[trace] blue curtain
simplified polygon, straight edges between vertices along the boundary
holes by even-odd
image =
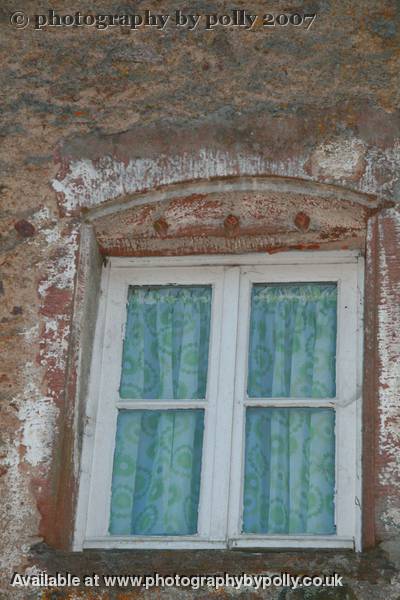
[[[331,534],[335,533],[334,518],[335,453],[335,438],[334,434],[335,416],[331,408],[247,408],[243,526],[243,531],[247,533],[266,534]]]
[[[118,415],[112,484],[111,513],[109,530],[112,535],[187,535],[196,534],[200,483],[204,420],[204,411],[197,409],[171,410],[156,410],[156,403],[153,410],[121,410]],[[126,399],[158,400],[167,399],[201,399],[206,397],[212,286],[165,286],[129,287],[128,312],[123,352],[120,397]]]
[[[111,513],[109,532],[114,535],[181,535],[196,534],[197,526],[204,420],[204,411],[199,409],[178,410],[120,410],[118,417],[112,484]]]
[[[205,399],[207,375],[211,306],[211,286],[170,286],[130,287],[128,301],[128,313],[123,351],[122,372],[120,387],[120,397],[126,399]]]
[[[246,435],[243,531],[249,533],[284,534],[334,534],[335,438],[334,429],[335,415],[331,408],[272,408],[248,408],[246,416]],[[266,398],[330,398],[336,395],[335,379],[337,312],[337,288],[335,283],[309,283],[303,284],[255,284],[252,289],[247,391],[249,397]]]
[[[248,397],[294,397],[325,398],[334,397],[336,393],[335,380],[337,291],[335,283],[313,283],[309,284],[283,284],[277,285],[255,284],[252,291],[249,352],[248,367]]]
[[[334,411],[328,408],[247,408],[243,531],[250,533],[302,533],[325,534],[334,532],[334,496],[335,466]],[[187,535],[196,533],[201,469],[204,410],[156,410],[119,411],[113,470],[110,533],[116,535]],[[250,331],[248,393],[249,397],[333,397],[335,393],[336,315],[336,284],[302,284],[262,285],[253,286]],[[130,287],[120,390],[120,397],[130,399],[188,399],[205,398],[206,390],[211,308],[211,286],[175,286]]]

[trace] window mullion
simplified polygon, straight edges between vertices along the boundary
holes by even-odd
[[[232,421],[233,423],[235,372],[237,337],[237,327],[239,311],[239,293],[240,267],[225,267],[224,272],[224,281],[220,330],[220,345],[221,349],[218,376],[218,388],[215,411],[215,422],[213,476],[211,507],[211,539],[227,539],[229,493],[231,473]]]
[[[241,522],[243,487],[243,466],[245,426],[245,409],[247,360],[248,337],[250,318],[250,297],[251,283],[249,275],[241,268],[239,283],[239,317],[237,323],[236,358],[234,392],[234,409],[231,454],[231,481],[229,497],[229,516],[228,535],[229,539],[239,536],[241,532]]]

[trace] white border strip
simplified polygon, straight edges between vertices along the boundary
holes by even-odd
[[[248,265],[252,266],[259,265],[273,265],[288,264],[292,265],[301,264],[331,264],[356,263],[361,255],[360,251],[330,251],[315,251],[301,252],[297,251],[276,253],[272,254],[260,253],[253,253],[238,255],[233,254],[215,255],[178,256],[176,257],[157,256],[147,257],[112,257],[108,259],[113,268],[151,267],[174,266],[192,266],[223,265],[235,266]]]
[[[171,537],[139,537],[135,538],[129,537],[110,536],[108,537],[95,537],[86,539],[83,544],[83,549],[134,549],[136,548],[141,550],[152,549],[162,550],[169,549],[226,549],[227,547],[225,540],[208,540],[189,536],[185,537],[179,536],[179,539]]]
[[[306,536],[300,537],[291,536],[290,538],[282,536],[263,538],[253,537],[245,538],[243,537],[230,539],[229,548],[253,548],[251,549],[264,548],[278,549],[287,548],[298,549],[302,550],[306,548],[310,549],[333,548],[335,549],[342,548],[354,549],[354,540],[351,538],[343,538],[334,536],[330,537]]]

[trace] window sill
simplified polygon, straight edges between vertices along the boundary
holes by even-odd
[[[129,536],[106,536],[86,539],[81,547],[75,547],[74,550],[99,549],[140,549],[147,550],[151,549],[164,550],[195,549],[270,549],[274,550],[287,549],[354,549],[354,539],[335,536],[272,536],[268,537],[262,536],[246,536],[230,539],[228,543],[223,540],[211,540],[190,536],[177,538],[164,536],[140,537],[133,538]]]
[[[130,536],[107,536],[103,537],[89,538],[83,541],[83,549],[158,549],[162,550],[167,549],[226,549],[228,544],[223,540],[209,540],[193,536],[180,536],[178,539],[175,535],[170,537],[164,536],[138,537],[133,538]],[[74,548],[79,550],[82,548]]]
[[[354,549],[354,539],[335,536],[280,536],[276,535],[267,537],[261,536],[243,536],[229,540],[229,548],[234,549],[244,549],[248,548],[255,549],[263,548],[276,549],[294,549],[298,548],[305,549],[316,549],[320,548],[329,549]]]

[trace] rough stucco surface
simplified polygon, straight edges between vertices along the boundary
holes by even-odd
[[[369,195],[376,202],[395,204],[376,217],[366,242],[375,248],[373,287],[366,292],[377,296],[376,341],[377,364],[375,477],[371,482],[378,547],[360,556],[319,553],[318,560],[292,554],[226,555],[189,554],[190,572],[243,571],[291,570],[297,573],[328,571],[333,566],[345,575],[347,598],[398,600],[400,594],[400,489],[399,470],[400,402],[399,391],[400,223],[398,207],[400,190],[399,49],[400,7],[390,0],[273,2],[273,10],[317,12],[317,20],[309,31],[287,28],[185,32],[168,27],[164,32],[60,28],[15,30],[8,25],[9,12],[44,13],[51,7],[44,1],[3,0],[0,9],[0,28],[2,110],[0,160],[0,297],[1,301],[0,430],[1,559],[5,598],[40,598],[42,592],[12,589],[6,586],[13,569],[23,573],[26,568],[106,570],[110,566],[117,572],[179,569],[183,560],[163,552],[137,556],[87,552],[84,556],[68,553],[74,503],[74,479],[79,463],[78,417],[83,386],[77,382],[76,346],[90,348],[90,333],[70,318],[89,279],[82,280],[81,224],[96,208],[108,202],[122,202],[138,194],[182,182],[261,176],[300,180],[306,196],[308,181]],[[197,229],[210,218],[221,236],[226,199],[212,216],[197,197],[186,214],[178,200],[167,215],[179,232],[192,227],[194,211]],[[361,209],[346,211],[345,223],[356,227],[357,245],[365,239],[366,224]],[[133,3],[98,0],[96,13],[133,12]],[[50,6],[60,13],[94,12],[93,4],[81,0],[75,7],[56,0]],[[344,224],[339,212],[329,214],[325,230],[340,244],[344,240],[336,228]],[[266,206],[285,205],[287,219],[303,207],[293,201],[293,214],[280,194],[267,198]],[[230,11],[224,2],[197,2],[197,12]],[[264,592],[265,598],[329,598],[335,596],[307,596],[285,591]],[[101,243],[112,230],[112,221],[92,220]],[[159,597],[208,597],[209,593],[164,590]],[[114,598],[155,597],[155,592],[138,592],[92,596]],[[188,8],[170,0],[163,5],[163,13]],[[126,225],[140,221],[138,209],[124,215]],[[265,4],[257,1],[247,8],[258,14],[265,13]],[[149,220],[147,232],[166,251]],[[135,11],[161,7],[136,1]],[[313,202],[305,200],[313,228]],[[297,235],[295,244],[307,243],[307,236]],[[248,195],[241,211],[252,205]],[[161,207],[155,219],[166,218]],[[68,597],[62,591],[51,598]],[[234,595],[229,589],[218,597]],[[247,591],[234,597],[251,597]],[[73,593],[70,598],[89,597]]]

